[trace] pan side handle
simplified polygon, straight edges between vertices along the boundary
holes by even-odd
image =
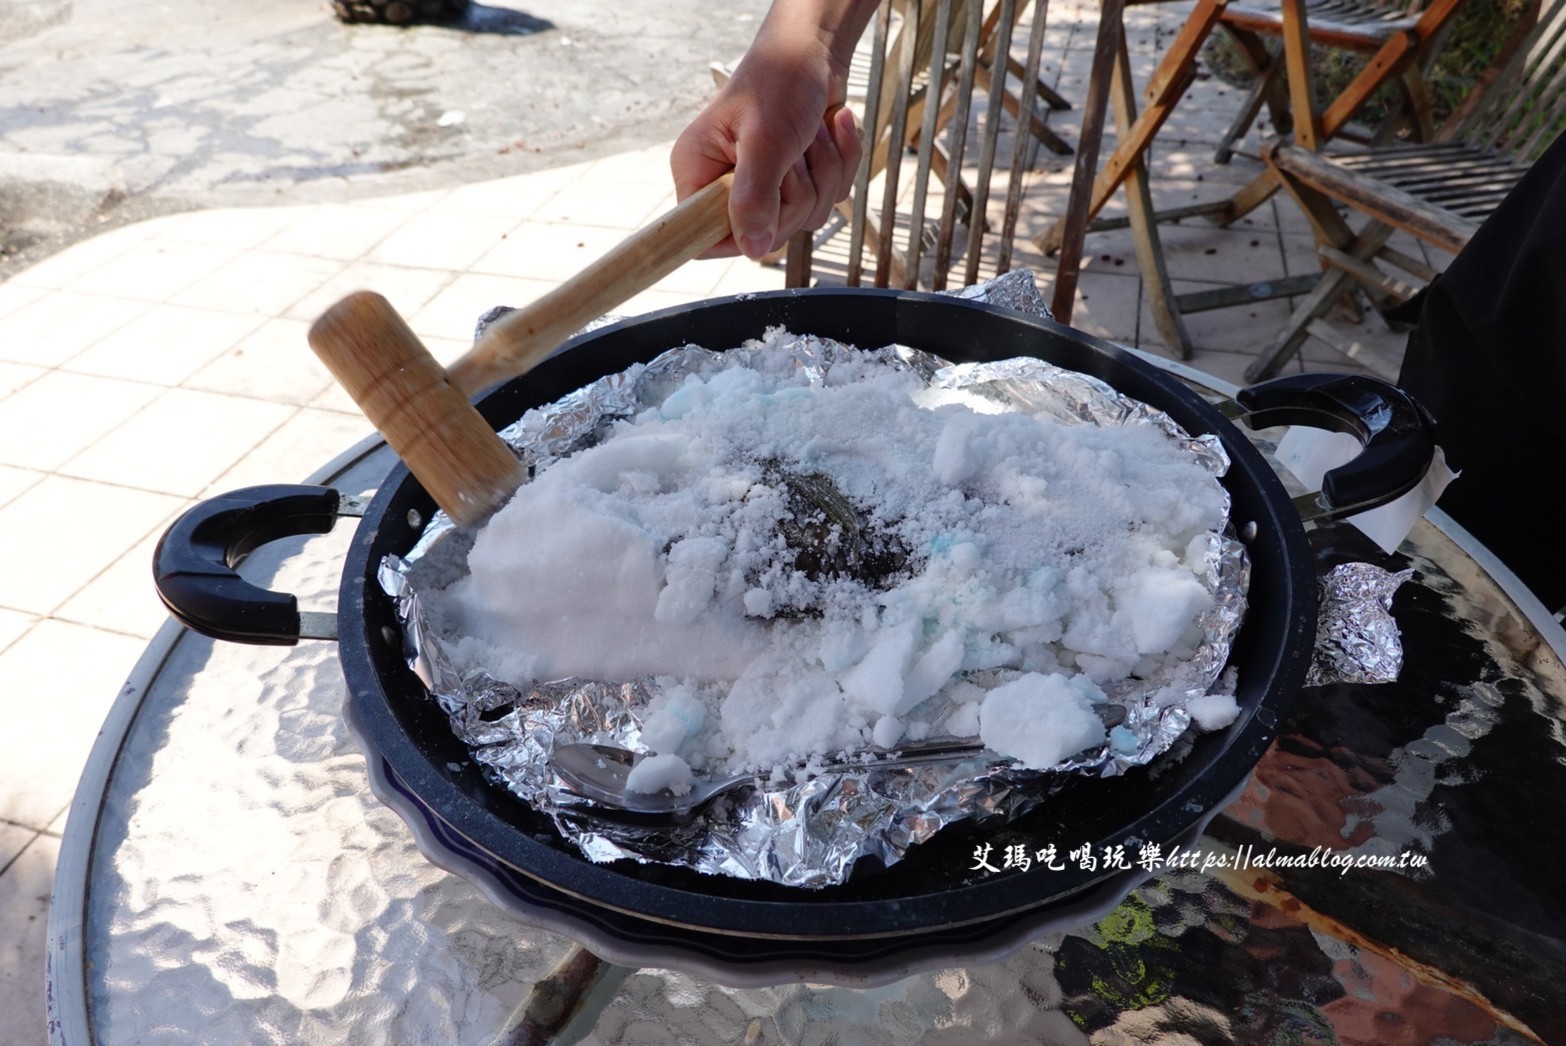
[[[1363,449],[1354,459],[1324,474],[1317,519],[1336,519],[1392,502],[1419,484],[1433,461],[1436,448],[1433,419],[1425,408],[1399,387],[1366,375],[1307,373],[1279,378],[1240,390],[1234,398],[1245,413],[1238,418],[1253,429],[1282,425],[1302,425],[1350,434],[1358,439]]]
[[[295,595],[264,589],[242,578],[235,569],[255,548],[286,537],[329,533],[340,516],[363,514],[357,502],[328,487],[301,485],[267,485],[239,489],[204,501],[190,508],[167,529],[155,550],[153,568],[158,595],[174,617],[198,633],[221,640],[256,645],[295,645],[300,638],[335,638],[335,615],[301,614]]]

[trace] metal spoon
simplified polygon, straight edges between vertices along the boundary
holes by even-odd
[[[628,790],[625,781],[643,754],[617,746],[588,743],[570,743],[554,749],[551,766],[555,774],[573,792],[598,805],[629,813],[675,815],[691,812],[721,794],[747,784],[761,784],[767,776],[750,770],[712,779],[694,781],[690,790],[680,795],[668,790],[652,793]],[[823,770],[899,768],[970,757],[986,751],[982,743],[946,741],[926,749],[907,747],[890,750],[885,758],[869,758],[862,761],[833,761],[820,764]]]
[[[618,746],[582,742],[557,746],[552,753],[551,769],[572,792],[600,806],[627,813],[676,816],[694,811],[720,794],[744,785],[762,783],[764,775],[754,772],[741,772],[714,779],[694,781],[690,790],[680,795],[668,790],[652,793],[627,790],[626,779],[643,754]],[[894,769],[969,758],[987,751],[981,742],[945,739],[874,751],[820,764],[822,770]],[[1107,705],[1096,708],[1107,729],[1121,724],[1127,716],[1124,706]]]

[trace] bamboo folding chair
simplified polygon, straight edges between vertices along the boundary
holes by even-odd
[[[1344,294],[1360,287],[1379,309],[1407,298],[1437,274],[1420,260],[1386,246],[1399,229],[1440,250],[1457,253],[1542,152],[1566,126],[1566,0],[1549,0],[1549,7],[1534,20],[1525,19],[1476,90],[1429,144],[1387,146],[1344,156],[1328,156],[1279,142],[1265,150],[1266,161],[1312,222],[1325,272],[1313,291],[1299,303],[1284,328],[1245,373],[1250,381],[1272,376],[1313,335],[1343,350],[1345,346],[1324,317]],[[1370,219],[1359,232],[1351,229],[1339,206]],[[1419,282],[1413,284],[1382,266],[1398,270]]]
[[[1080,244],[1088,232],[1130,226],[1153,316],[1163,342],[1187,359],[1193,350],[1182,319],[1187,313],[1259,300],[1253,287],[1239,287],[1176,297],[1164,264],[1157,224],[1196,216],[1227,226],[1262,204],[1281,188],[1279,177],[1270,167],[1231,196],[1220,201],[1155,212],[1147,186],[1146,152],[1196,76],[1200,49],[1222,23],[1231,0],[1198,0],[1141,93],[1141,110],[1137,111],[1121,16],[1126,5],[1159,0],[1104,0],[1092,79],[1099,82],[1101,69],[1113,70],[1108,95],[1115,99],[1117,145],[1094,174],[1082,169],[1082,155],[1067,212],[1033,241],[1044,254],[1052,254],[1073,243]],[[1429,0],[1410,27],[1390,34],[1336,99],[1319,112],[1313,101],[1310,69],[1308,0],[1280,0],[1283,40],[1282,57],[1295,142],[1313,151],[1344,132],[1353,117],[1384,84],[1402,77],[1424,60],[1463,0]],[[1063,255],[1057,271],[1052,308],[1057,316],[1069,317],[1079,274]],[[1127,219],[1094,221],[1111,196],[1124,186],[1127,190]],[[1316,277],[1271,282],[1273,289],[1263,298],[1302,293]],[[1083,102],[1083,127],[1094,117],[1094,98]]]
[[[848,232],[842,276],[845,284],[941,289],[954,280],[964,285],[976,282],[990,227],[986,217],[1005,123],[1012,127],[1006,199],[995,271],[1007,271],[1020,208],[1022,178],[1034,141],[1063,156],[1073,149],[1045,123],[1038,109],[1070,107],[1039,78],[1047,3],[1036,0],[884,0],[856,57],[850,80],[850,99],[864,129],[865,155],[849,198],[838,206],[839,223],[820,234],[798,233],[787,246],[787,286],[805,286],[811,281],[818,258],[817,246]],[[1030,5],[1033,9],[1025,61],[1012,54],[1014,37]],[[975,102],[984,106],[976,157],[969,151]],[[912,172],[905,170],[905,155],[912,154]]]

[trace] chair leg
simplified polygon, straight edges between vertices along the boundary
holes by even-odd
[[[1033,242],[1044,254],[1058,253],[1050,310],[1059,321],[1069,325],[1075,301],[1086,228],[1123,178],[1098,170],[1098,158],[1109,97],[1117,47],[1124,37],[1123,16],[1126,0],[1102,0],[1089,82],[1084,100],[1078,148],[1066,213]],[[1121,140],[1111,160],[1125,150],[1130,161],[1140,157],[1158,127],[1152,125],[1141,139]],[[1167,54],[1161,69],[1173,60]]]
[[[1276,76],[1276,65],[1271,65],[1260,75],[1230,126],[1225,132],[1213,157],[1214,163],[1224,165],[1231,161],[1235,152],[1234,146],[1250,130],[1266,101],[1266,96]]]
[[[1233,158],[1234,144],[1248,133],[1265,103],[1274,127],[1279,134],[1286,134],[1293,128],[1287,98],[1279,79],[1283,67],[1282,48],[1275,54],[1269,51],[1258,35],[1221,23],[1252,68],[1256,81],[1215,153],[1214,162],[1225,165]]]
[[[1419,68],[1411,68],[1391,81],[1397,89],[1398,101],[1372,135],[1369,144],[1374,147],[1381,147],[1393,142],[1404,127],[1408,127],[1411,142],[1429,142],[1434,133],[1430,93]]]
[[[1314,290],[1306,296],[1290,317],[1284,328],[1245,371],[1245,379],[1249,382],[1258,382],[1276,376],[1282,366],[1297,353],[1309,336],[1309,326],[1327,314],[1334,306],[1338,299],[1353,283],[1352,277],[1340,270],[1332,269],[1324,274]]]
[[[1155,324],[1165,346],[1182,360],[1193,359],[1194,352],[1174,295],[1162,247],[1150,189],[1145,158],[1138,155],[1124,183],[1133,240],[1144,291],[1148,296]],[[1111,81],[1111,98],[1118,135],[1124,135],[1135,119],[1136,103],[1126,39],[1122,32],[1119,39],[1114,71]]]
[[[789,240],[786,247],[785,288],[803,288],[809,286],[813,267],[813,234],[808,231],[801,231],[794,234]]]
[[[1372,221],[1341,251],[1329,247],[1321,252],[1325,270],[1315,288],[1304,297],[1280,333],[1244,373],[1248,381],[1261,381],[1276,375],[1281,368],[1300,348],[1311,333],[1310,328],[1334,309],[1341,298],[1352,293],[1359,285],[1354,272],[1361,265],[1368,265],[1386,244],[1394,231],[1392,226]],[[1340,263],[1333,256],[1340,253],[1347,256]]]

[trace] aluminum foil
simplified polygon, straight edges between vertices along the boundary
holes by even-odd
[[[524,693],[482,674],[465,678],[457,671],[420,607],[420,595],[462,576],[471,539],[438,515],[406,558],[389,557],[380,567],[380,584],[397,600],[412,666],[450,718],[452,728],[494,780],[553,818],[560,832],[594,862],[627,858],[794,886],[819,887],[845,882],[857,860],[871,855],[887,866],[954,820],[1018,817],[1075,780],[1116,775],[1167,753],[1192,725],[1184,703],[1202,694],[1230,692],[1234,679],[1220,677],[1244,609],[1248,567],[1243,545],[1232,538],[1218,544],[1206,567],[1206,584],[1214,595],[1198,654],[1161,677],[1105,691],[1128,713],[1103,746],[1045,771],[1021,770],[991,753],[902,769],[841,768],[731,792],[683,823],[627,823],[574,796],[548,769],[554,745],[582,740],[640,749],[641,714],[656,692],[654,680],[604,681],[565,679],[536,686]],[[1086,424],[1152,424],[1161,428],[1218,476],[1227,470],[1228,459],[1216,437],[1191,437],[1161,412],[1126,398],[1096,379],[1029,358],[955,366],[926,353],[899,346],[863,350],[810,336],[794,338],[784,348],[800,371],[819,383],[843,359],[870,360],[918,374],[933,386],[962,389],[1020,410]],[[757,353],[781,350],[753,344],[720,352],[692,346],[673,349],[649,363],[603,379],[523,418],[501,433],[533,471],[594,442],[609,422],[655,404],[687,374],[746,364]],[[1013,273],[1001,280],[1000,294],[1033,315],[1047,315],[1029,273]],[[993,671],[975,683],[996,686],[1007,678]]]
[[[1316,645],[1305,685],[1316,686],[1338,683],[1370,684],[1395,682],[1401,672],[1403,657],[1399,628],[1389,610],[1396,590],[1414,575],[1412,569],[1392,573],[1367,563],[1347,563],[1331,569],[1321,580]]]
[[[1054,317],[1037,288],[1036,278],[1030,270],[1018,269],[999,276],[987,282],[949,291],[950,296],[965,300],[974,300],[1011,309],[1031,316],[1050,319]]]

